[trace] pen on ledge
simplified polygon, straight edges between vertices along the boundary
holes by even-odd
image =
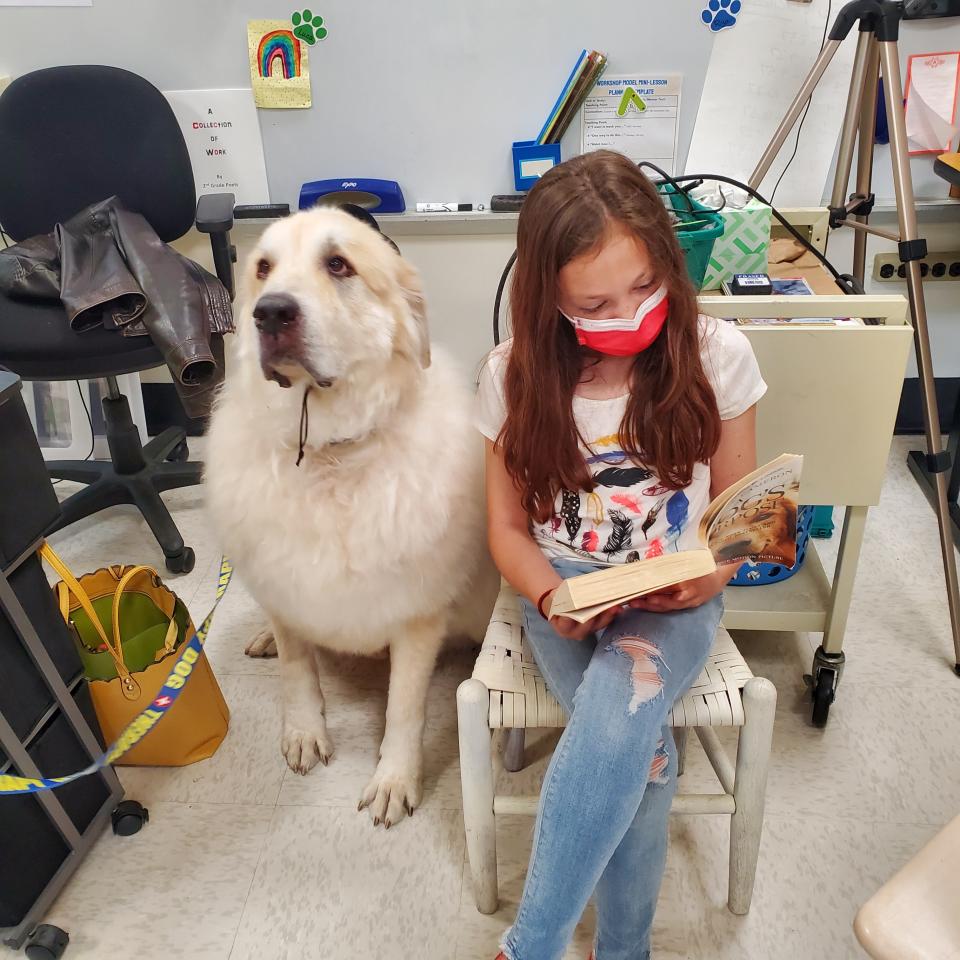
[[[474,210],[474,205],[470,203],[417,203],[416,208],[418,213],[468,212]],[[479,204],[475,207],[478,211],[483,210],[483,205]]]

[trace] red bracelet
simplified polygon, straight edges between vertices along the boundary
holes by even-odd
[[[541,595],[537,602],[537,609],[542,618],[549,621],[549,616],[543,611],[543,604],[546,599],[556,588],[549,588]]]

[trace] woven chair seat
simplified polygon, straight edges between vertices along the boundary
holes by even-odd
[[[524,635],[520,598],[512,588],[503,583],[472,676],[483,683],[490,692],[490,729],[509,728],[564,727],[567,721],[565,711],[548,690]],[[705,666],[686,694],[674,704],[669,723],[672,727],[743,726],[744,715],[740,691],[753,674],[725,629],[720,627]]]

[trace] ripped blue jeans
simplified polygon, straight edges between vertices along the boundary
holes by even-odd
[[[667,721],[673,702],[685,692],[698,675],[711,648],[722,612],[722,600],[718,596],[701,607],[669,613],[626,610],[598,637],[581,642],[560,637],[527,601],[523,601],[527,637],[548,687],[566,709],[569,720],[550,763],[543,784],[526,882],[516,920],[503,939],[502,948],[509,960],[561,960],[590,896],[594,895],[597,914],[596,960],[646,960],[650,955],[650,933],[666,856],[669,809],[676,786],[676,751]],[[559,559],[552,564],[563,578],[592,571],[593,566]]]

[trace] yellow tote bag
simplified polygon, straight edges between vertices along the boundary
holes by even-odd
[[[154,569],[144,566],[110,566],[77,579],[47,543],[39,553],[62,578],[54,588],[60,611],[75,636],[94,706],[107,745],[113,742],[127,726],[156,697],[181,649],[195,634],[194,625],[182,601],[164,585]],[[212,756],[228,732],[229,710],[203,651],[179,697],[155,728],[117,762],[124,765],[181,766]]]

